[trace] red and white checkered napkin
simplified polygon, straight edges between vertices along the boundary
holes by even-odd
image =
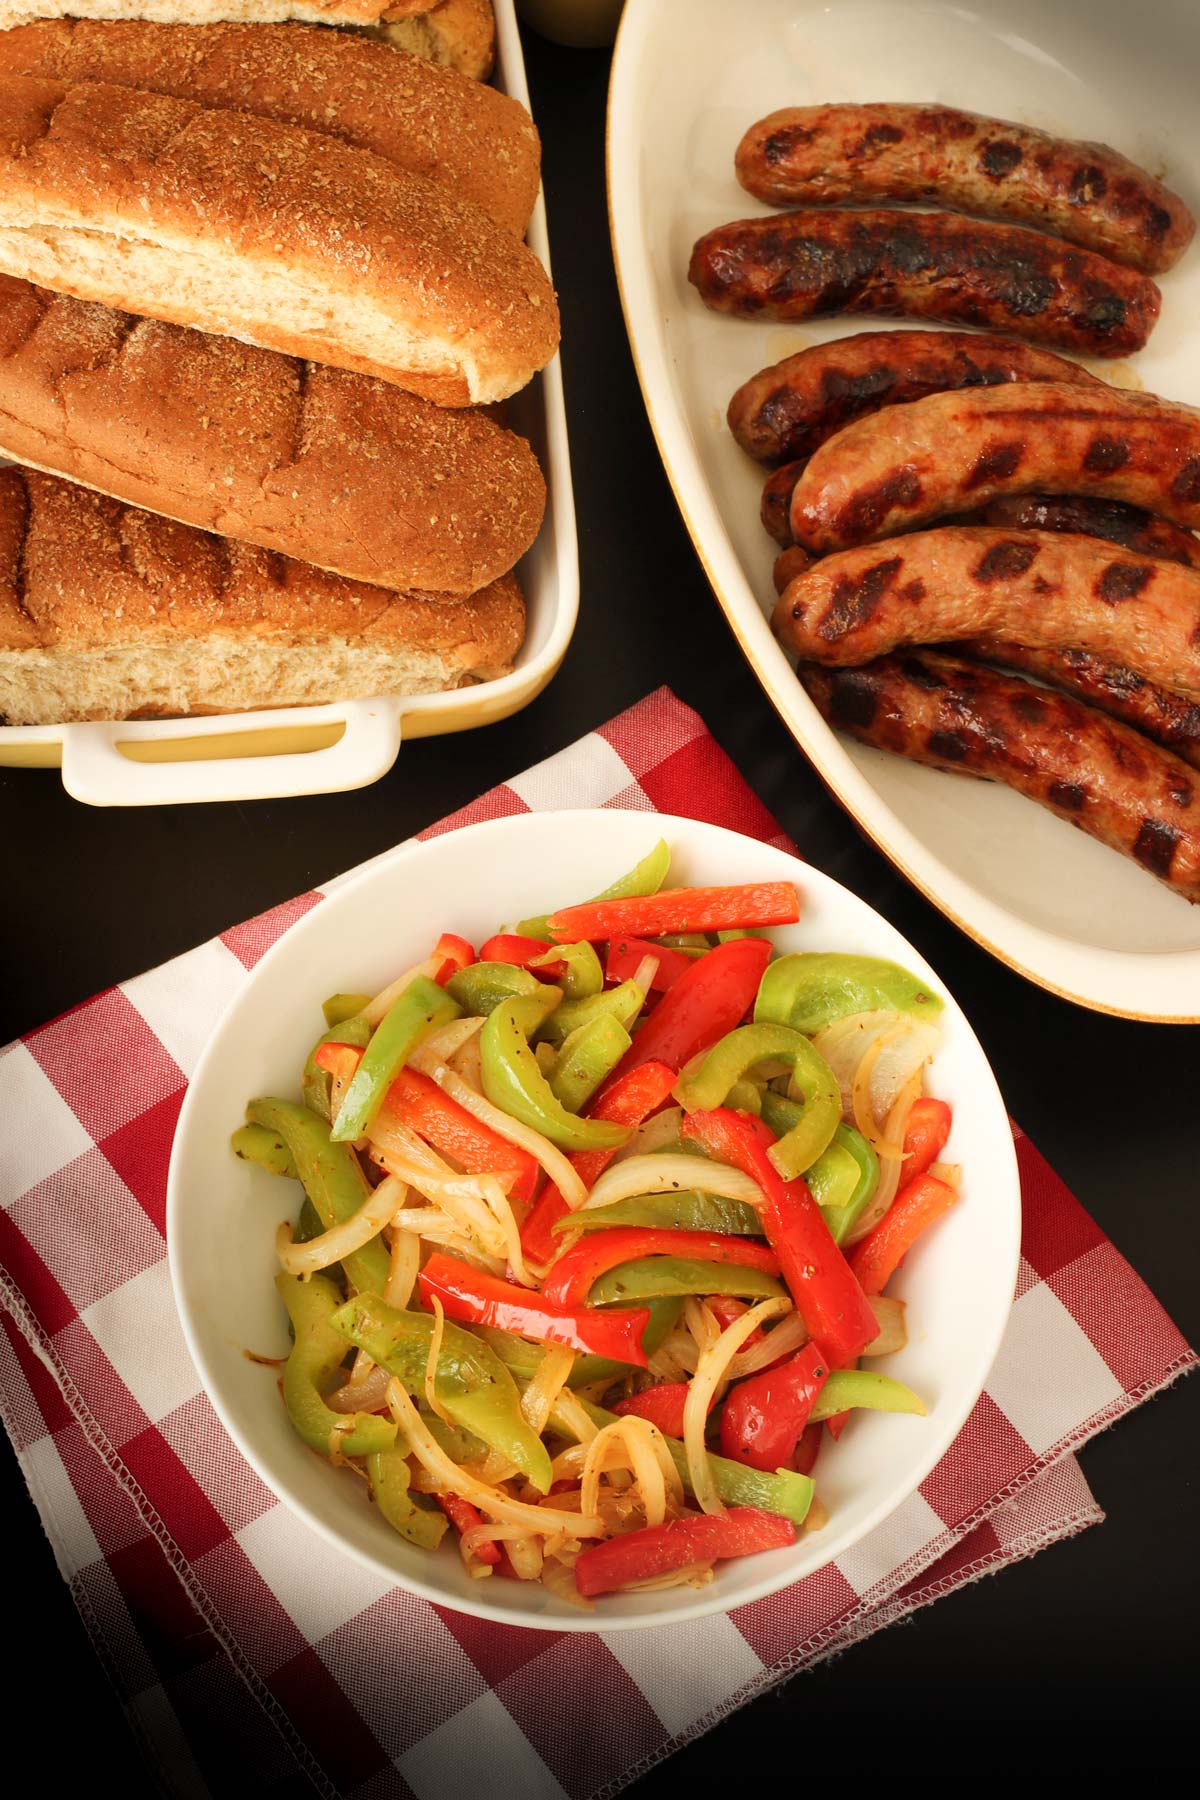
[[[0,1053],[0,1254],[7,1311],[0,1334],[0,1408],[64,1577],[160,1779],[176,1794],[226,1793],[236,1756],[240,1787],[384,1799],[455,1800],[485,1779],[490,1800],[610,1794],[735,1706],[791,1673],[977,1577],[1102,1519],[1071,1451],[1197,1361],[1156,1300],[1019,1132],[1025,1218],[1021,1281],[1004,1347],[969,1422],[944,1460],[887,1523],[828,1568],[772,1598],[725,1615],[649,1632],[558,1635],[473,1621],[393,1588],[310,1533],[272,1497],[226,1437],[196,1379],[173,1310],[163,1231],[168,1148],[188,1074],[220,1013],[265,949],[322,895],[313,891],[85,1004]],[[492,792],[431,832],[526,809],[610,804],[701,816],[781,845],[787,842],[695,715],[663,689],[607,726]],[[587,1693],[588,1707],[563,1707],[566,1693]]]

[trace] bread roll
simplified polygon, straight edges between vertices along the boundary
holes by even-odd
[[[389,42],[429,60],[453,68],[481,82],[490,76],[495,62],[495,22],[491,0],[407,0],[396,0],[380,21],[379,29]]]
[[[136,505],[384,587],[469,594],[514,566],[538,533],[545,501],[545,484],[529,444],[476,409],[448,410],[369,377],[308,363],[251,345],[132,316],[0,275],[0,455],[58,473]]]
[[[552,356],[558,340],[558,312],[548,276],[532,252],[478,208],[368,152],[290,125],[102,83],[63,84],[8,76],[0,80],[0,271],[139,314],[252,340],[279,351],[381,377],[447,406],[492,402],[519,390]]]
[[[294,25],[230,24],[171,26],[138,22],[93,22],[73,20],[39,22],[0,33],[0,73],[63,81],[100,81],[170,95],[208,107],[233,108],[319,132],[369,151],[453,190],[519,234],[524,232],[538,192],[540,154],[537,132],[525,107],[488,87],[365,35]]]
[[[156,517],[46,475],[0,468],[0,722],[28,724],[221,712],[383,695],[431,693],[504,673],[521,645],[524,627],[523,604],[514,576],[507,575],[478,594],[458,601],[423,593],[393,594]]]

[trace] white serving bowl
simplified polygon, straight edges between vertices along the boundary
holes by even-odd
[[[695,820],[595,809],[531,814],[489,822],[391,852],[306,914],[260,962],[214,1034],[191,1083],[176,1133],[169,1178],[168,1232],[172,1278],[186,1339],[208,1394],[235,1443],[265,1482],[296,1514],[350,1556],[434,1601],[481,1617],[531,1627],[613,1630],[678,1621],[745,1604],[814,1572],[872,1530],[908,1497],[950,1446],[982,1390],[1007,1320],[1018,1268],[1020,1201],[1013,1142],[996,1082],[968,1020],[923,959],[882,917],[828,877],[774,848]],[[949,1155],[964,1165],[963,1201],[913,1253],[892,1289],[908,1302],[909,1344],[884,1365],[927,1399],[928,1417],[858,1414],[839,1442],[822,1446],[816,1484],[830,1521],[786,1549],[721,1564],[707,1587],[605,1598],[589,1613],[557,1599],[538,1584],[468,1578],[452,1544],[431,1556],[405,1543],[372,1508],[364,1483],[322,1461],[294,1434],[278,1395],[276,1370],[253,1363],[244,1353],[286,1354],[288,1326],[273,1285],[275,1227],[297,1209],[297,1190],[230,1154],[229,1138],[253,1095],[296,1096],[303,1059],[321,1029],[320,1001],[334,991],[377,991],[400,969],[420,959],[443,929],[480,941],[503,924],[597,892],[643,856],[660,835],[672,845],[672,886],[792,879],[801,893],[802,921],[770,933],[780,948],[862,952],[900,961],[946,996],[941,1042],[928,1085],[955,1108]]]

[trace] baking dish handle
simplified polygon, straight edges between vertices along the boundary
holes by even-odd
[[[128,806],[256,800],[353,789],[376,781],[391,768],[400,747],[404,700],[392,697],[297,709],[291,708],[237,717],[220,716],[172,721],[169,740],[163,741],[163,722],[116,722],[62,727],[61,771],[64,788],[76,799],[95,806]]]

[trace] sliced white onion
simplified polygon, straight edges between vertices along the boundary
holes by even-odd
[[[957,1191],[961,1187],[962,1177],[962,1165],[956,1163],[934,1162],[928,1170],[929,1175],[943,1182]]]
[[[437,1027],[422,1038],[413,1057],[409,1058],[411,1066],[416,1066],[415,1057],[418,1054],[448,1062],[459,1053],[481,1030],[486,1020],[482,1016],[456,1018]]]
[[[640,960],[632,978],[634,984],[646,995],[650,993],[653,981],[658,971],[661,958],[651,954],[647,954]]]
[[[722,1513],[726,1510],[717,1490],[705,1444],[705,1433],[709,1410],[719,1384],[727,1376],[729,1366],[745,1341],[762,1322],[790,1310],[791,1302],[783,1295],[759,1302],[724,1330],[713,1345],[702,1354],[690,1384],[684,1410],[684,1444],[689,1476],[695,1501],[704,1513]]]
[[[764,1196],[758,1185],[744,1172],[699,1156],[661,1152],[611,1164],[599,1177],[586,1200],[588,1210],[637,1196],[696,1190],[758,1206],[763,1204]]]
[[[681,1107],[673,1106],[653,1115],[636,1129],[630,1140],[617,1151],[609,1166],[613,1167],[635,1156],[657,1152],[667,1146],[678,1145],[680,1128],[684,1115]]]
[[[938,1030],[931,1024],[894,1011],[870,1011],[840,1019],[813,1038],[814,1046],[830,1065],[840,1086],[844,1117],[852,1120],[854,1078],[864,1057],[878,1039],[887,1038],[874,1057],[870,1073],[870,1118],[876,1129],[884,1123],[902,1089],[933,1055],[938,1041]]]
[[[880,1175],[876,1190],[870,1202],[847,1236],[846,1248],[861,1241],[885,1215],[897,1193],[903,1175],[904,1161],[902,1147],[910,1112],[921,1092],[924,1069],[918,1068],[898,1096],[884,1123],[881,1135],[883,1147],[879,1154]]]
[[[869,1303],[875,1315],[880,1334],[864,1348],[862,1355],[872,1357],[892,1354],[904,1348],[907,1342],[905,1303],[897,1298],[880,1295],[869,1297]]]
[[[457,1493],[488,1516],[504,1523],[522,1525],[546,1535],[556,1530],[568,1532],[574,1537],[596,1537],[605,1535],[601,1519],[559,1509],[520,1502],[472,1477],[450,1458],[432,1436],[412,1401],[399,1381],[392,1378],[387,1389],[388,1405],[408,1447],[442,1491]]]
[[[386,1404],[386,1389],[391,1377],[386,1369],[375,1366],[369,1376],[358,1382],[348,1382],[325,1397],[325,1403],[330,1409],[340,1413],[351,1414],[358,1412],[371,1413],[376,1412]]]
[[[276,1246],[281,1264],[287,1273],[299,1276],[310,1275],[340,1261],[375,1238],[405,1200],[405,1190],[401,1182],[390,1176],[369,1193],[362,1206],[352,1215],[311,1240],[301,1243],[292,1243],[290,1225],[284,1225],[277,1236]]]
[[[761,1370],[780,1357],[798,1351],[808,1340],[808,1332],[800,1313],[794,1310],[769,1332],[765,1333],[762,1341],[739,1354],[728,1367],[729,1380],[737,1380]]]
[[[393,1231],[390,1248],[389,1270],[383,1297],[388,1304],[399,1310],[407,1308],[419,1270],[420,1258],[420,1245],[418,1237],[409,1232]],[[404,1217],[410,1209],[404,1208],[399,1216]],[[428,1209],[412,1209],[424,1211]]]
[[[545,1430],[551,1412],[569,1375],[575,1359],[575,1351],[567,1346],[551,1345],[546,1350],[536,1372],[522,1395],[521,1408],[528,1424],[540,1437]]]

